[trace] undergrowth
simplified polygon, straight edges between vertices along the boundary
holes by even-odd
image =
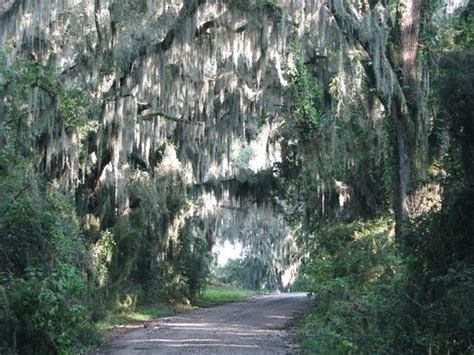
[[[385,333],[382,324],[390,320],[398,296],[396,284],[400,283],[403,273],[403,266],[396,252],[393,239],[393,222],[390,216],[369,221],[359,221],[348,224],[336,223],[325,227],[312,237],[311,242],[310,253],[299,277],[293,285],[294,290],[311,292],[315,298],[312,310],[304,319],[300,329],[305,349],[311,354],[344,353],[355,353],[364,352],[373,353],[389,351],[388,345],[391,334]]]
[[[397,252],[393,238],[393,222],[389,217],[361,222],[332,224],[321,229],[310,241],[310,252],[293,289],[311,292],[315,299],[313,307],[301,324],[300,331],[306,351],[311,354],[423,354],[473,353],[474,319],[473,304],[474,280],[472,232],[474,228],[472,217],[474,210],[474,188],[465,186],[455,192],[448,190],[443,208],[438,212],[424,216],[411,230],[409,251]]]

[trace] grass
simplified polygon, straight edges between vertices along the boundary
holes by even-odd
[[[229,285],[211,285],[203,291],[201,295],[199,295],[194,305],[201,307],[210,307],[210,306],[239,300],[243,298],[257,294],[255,291],[239,288],[235,286]]]
[[[97,324],[98,329],[102,331],[108,331],[121,326],[132,325],[136,323],[146,322],[159,317],[168,316],[176,313],[176,308],[162,304],[152,304],[148,305],[138,306],[134,309],[126,308],[117,308],[109,311],[104,319]]]

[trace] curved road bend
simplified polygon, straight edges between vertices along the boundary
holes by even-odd
[[[91,353],[91,355],[108,354],[270,354],[297,354],[301,351],[296,343],[294,334],[288,329],[296,317],[302,314],[309,308],[310,301],[304,292],[284,294],[259,296],[249,298],[238,302],[226,304],[210,308],[191,311],[177,316],[161,318],[147,324],[147,328],[141,328],[119,336],[103,347]]]

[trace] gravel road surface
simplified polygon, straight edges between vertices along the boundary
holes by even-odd
[[[175,316],[159,319],[148,323],[144,326],[116,337],[102,348],[90,353],[95,355],[102,354],[272,354],[298,354],[300,350],[295,341],[295,336],[290,327],[293,323],[295,318],[302,314],[308,308],[310,303],[305,293],[290,293],[284,294],[251,297],[241,301],[204,309],[195,310]]]

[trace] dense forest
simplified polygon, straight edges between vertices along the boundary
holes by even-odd
[[[0,353],[81,353],[97,341],[97,325],[112,307],[133,307],[156,302],[193,303],[215,274],[212,250],[216,243],[227,241],[243,244],[243,256],[217,271],[217,278],[257,290],[307,291],[315,304],[298,327],[307,353],[467,354],[474,351],[474,2],[463,0],[0,0]]]

